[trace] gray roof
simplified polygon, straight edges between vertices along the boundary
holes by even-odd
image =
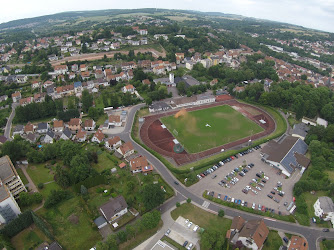
[[[8,178],[13,176],[17,174],[14,171],[14,167],[11,162],[8,156],[4,156],[0,158],[0,177],[3,181]]]
[[[99,217],[94,220],[94,222],[96,225],[98,227],[102,225],[107,222],[105,218],[102,216]]]
[[[308,148],[305,142],[299,138],[290,136],[286,136],[284,139],[279,142],[274,141],[270,141],[262,150],[262,152],[267,160],[270,161],[281,163],[286,170],[290,173],[292,173],[294,169],[292,168],[298,166],[296,158],[294,153],[298,153],[304,155]]]
[[[47,87],[47,94],[51,94],[54,93],[54,87],[55,86],[51,85]]]
[[[332,199],[329,197],[323,196],[318,198],[320,202],[320,206],[324,213],[329,214],[327,213],[334,212],[334,205]]]
[[[37,138],[37,136],[33,133],[29,133],[26,138],[28,140],[32,142],[35,142]]]
[[[2,185],[0,187],[0,201],[2,201],[6,199],[8,196],[9,198],[9,194],[5,187]]]
[[[289,173],[292,173],[293,171],[292,165],[293,167],[297,167],[298,165],[295,153],[299,153],[299,154],[303,155],[306,153],[307,149],[308,148],[306,143],[303,140],[299,139],[297,141],[281,162],[281,163],[286,169]]]
[[[103,214],[107,220],[111,220],[114,215],[119,212],[128,207],[128,206],[123,196],[119,196],[113,199],[112,199],[100,207],[100,210]]]
[[[13,132],[20,132],[24,130],[24,125],[16,125]]]
[[[182,81],[185,82],[187,87],[193,86],[196,85],[200,85],[200,82],[191,76],[190,75],[186,75],[182,77],[176,77],[174,80],[175,83],[178,83]]]
[[[43,130],[48,128],[48,124],[43,122],[42,123],[38,123],[38,127],[37,130]]]
[[[50,130],[48,130],[46,134],[47,135],[51,137],[52,138],[56,137],[55,136],[54,132]]]
[[[300,124],[295,124],[292,131],[292,134],[296,134],[305,138],[310,128],[309,127],[309,126],[303,123],[298,123]]]
[[[66,127],[63,132],[63,133],[66,137],[71,138],[72,134],[70,130]]]
[[[151,109],[156,109],[154,110],[163,109],[167,109],[171,108],[170,105],[169,105],[164,102],[154,102],[156,103],[152,103],[149,107]]]

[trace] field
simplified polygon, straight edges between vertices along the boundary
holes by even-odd
[[[261,127],[249,119],[245,117],[239,112],[227,105],[223,105],[206,109],[188,112],[183,112],[178,115],[160,118],[162,122],[189,153],[194,153],[199,152],[235,141],[260,132],[264,130]]]

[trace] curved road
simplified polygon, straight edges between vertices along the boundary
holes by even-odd
[[[18,105],[18,103],[12,103],[12,111],[7,121],[4,133],[4,136],[9,140],[11,140],[10,135],[11,128],[12,126],[12,122],[15,115],[15,110]]]
[[[309,249],[312,250],[319,249],[318,242],[321,238],[334,239],[334,233],[332,229],[330,232],[322,232],[322,228],[316,228],[308,227],[296,224],[273,219],[245,212],[235,209],[210,202],[208,209],[217,213],[220,209],[224,208],[226,215],[231,217],[238,216],[243,216],[246,220],[255,219],[264,219],[267,226],[273,229],[295,234],[299,234],[306,238],[309,244]],[[166,182],[176,190],[177,194],[175,201],[180,201],[180,194],[186,198],[191,198],[191,200],[201,206],[206,199],[198,196],[192,193],[183,185],[175,185],[174,182],[176,179],[163,163],[145,149],[143,148],[132,139],[131,132],[133,122],[135,114],[140,108],[145,106],[144,104],[140,104],[130,109],[124,131],[119,136],[124,141],[132,141],[134,148],[140,155],[145,155],[155,168],[162,176]],[[172,204],[169,203],[168,207]]]

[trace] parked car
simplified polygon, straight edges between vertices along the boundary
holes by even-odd
[[[171,230],[169,228],[165,233],[166,237],[167,236],[170,234]]]
[[[233,204],[235,199],[233,198],[232,198],[231,201]]]
[[[227,197],[229,196],[225,195],[224,200],[225,201],[229,198]]]
[[[244,206],[247,207],[248,206],[248,202],[246,201],[245,200]]]
[[[198,230],[199,226],[197,224],[193,229],[194,233],[195,232]]]
[[[283,238],[283,239],[286,244],[288,244],[289,243],[289,239],[286,237]]]
[[[252,209],[255,209],[256,204],[254,202],[252,205]]]
[[[260,192],[261,190],[261,188],[257,186],[255,188],[259,190]]]
[[[179,185],[180,184],[176,181],[174,181],[175,185]]]
[[[212,176],[212,179],[216,178],[218,176],[216,174]]]
[[[185,241],[183,245],[183,247],[186,247],[188,243],[188,241]]]
[[[312,217],[312,222],[315,223],[316,223],[316,218]]]
[[[264,179],[260,180],[264,183],[266,183],[266,180]]]
[[[188,224],[189,223],[189,219],[186,219],[185,222],[185,224]]]
[[[192,248],[193,244],[191,242],[187,248],[187,250],[190,250]]]
[[[327,227],[326,229],[321,230],[324,232],[329,232],[330,231]]]
[[[189,228],[191,227],[193,223],[192,222],[188,222],[190,223],[186,226]]]
[[[267,195],[271,200],[273,197],[273,196],[269,194]]]

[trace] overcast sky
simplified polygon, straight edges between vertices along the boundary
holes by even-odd
[[[88,10],[111,9],[157,8],[178,9],[221,12],[231,14],[240,14],[245,16],[285,22],[304,26],[305,27],[334,32],[334,0],[205,0],[169,0],[165,1],[161,0],[100,0],[96,1],[88,0],[59,0],[55,1],[39,0],[12,0],[1,4],[0,13],[0,23],[18,19],[57,13],[67,11]]]

